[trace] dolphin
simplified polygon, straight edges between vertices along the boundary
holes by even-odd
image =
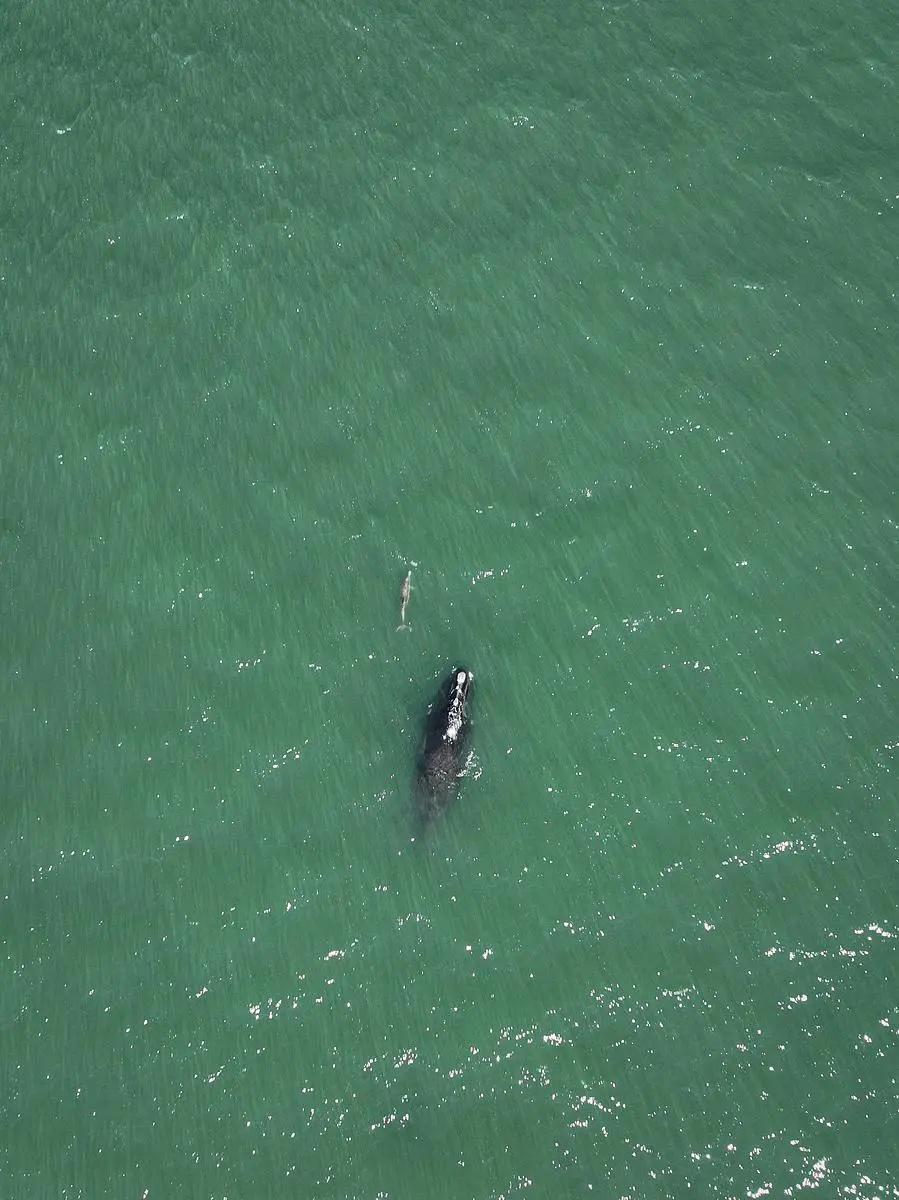
[[[405,615],[406,609],[411,593],[411,576],[412,572],[410,568],[404,579],[401,590],[401,622],[396,631],[407,630],[412,627],[405,623]]]

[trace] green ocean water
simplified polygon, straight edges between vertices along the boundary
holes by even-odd
[[[519,1197],[899,1196],[899,915],[897,899],[897,239],[897,4],[497,3],[58,4],[8,3],[0,12],[0,749],[3,785],[0,887],[0,1198],[484,1200]],[[422,718],[440,677],[460,662],[474,670],[473,765],[456,802],[425,839],[413,841],[412,771]],[[411,632],[398,632],[400,581],[412,565]]]

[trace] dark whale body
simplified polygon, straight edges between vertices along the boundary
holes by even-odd
[[[468,706],[473,678],[472,673],[464,668],[455,668],[428,709],[418,769],[417,789],[419,815],[425,825],[446,807],[454,795],[466,758],[466,745],[470,729]]]

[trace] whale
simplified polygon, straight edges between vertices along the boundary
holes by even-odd
[[[417,767],[417,794],[419,815],[425,826],[444,810],[454,797],[458,787],[458,782],[466,762],[466,749],[470,731],[469,705],[474,674],[466,668],[456,667],[450,674],[427,711]]]

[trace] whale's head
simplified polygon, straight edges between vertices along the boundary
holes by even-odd
[[[446,677],[427,713],[417,772],[417,808],[425,826],[444,809],[454,795],[466,761],[466,746],[469,730],[469,704],[474,673],[467,669],[457,667]]]
[[[447,724],[444,736],[447,741],[456,741],[463,726],[465,708],[473,681],[473,673],[463,668],[459,668],[454,671],[449,683],[449,690],[447,706]]]

